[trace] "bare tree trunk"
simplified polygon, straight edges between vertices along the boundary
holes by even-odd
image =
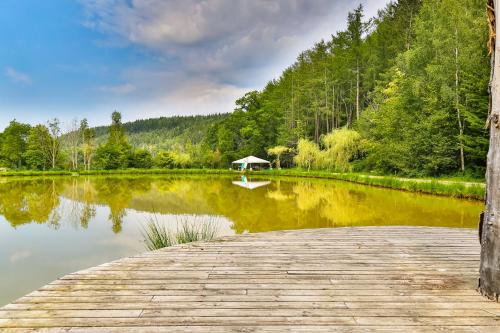
[[[335,119],[335,105],[336,101],[335,94],[335,87],[336,86],[332,85],[332,130],[336,128]]]
[[[352,122],[352,105],[353,104],[349,103],[348,114],[347,124],[347,128],[351,128]]]
[[[500,45],[491,43],[495,35],[500,34],[500,25],[496,23],[495,18],[499,10],[498,6],[500,0],[489,0],[488,14],[490,23],[494,28],[490,32],[490,51],[492,51],[490,93],[490,112],[488,120],[490,135],[490,143],[487,160],[486,183],[487,181],[486,207],[480,223],[479,231],[481,246],[481,255],[479,284],[478,288],[481,293],[489,298],[499,301],[500,291],[500,124],[499,119],[500,115]]]
[[[327,71],[326,66],[325,64],[324,71],[324,86],[325,102],[324,111],[325,109],[326,125],[326,131],[328,134],[329,130],[329,126],[328,107],[328,94],[327,75]]]
[[[86,166],[87,170],[90,170],[91,168],[92,157],[92,153],[90,152],[88,152],[87,155],[87,159]]]
[[[457,115],[458,124],[459,130],[459,140],[461,171],[464,172],[465,170],[464,146],[463,141],[463,133],[464,131],[462,118],[460,110],[459,91],[459,63],[458,54],[459,50],[458,39],[458,30],[455,26],[455,104]]]
[[[297,97],[297,107],[296,116],[297,122],[302,120],[301,119],[300,98],[300,81],[297,82],[298,86],[297,89],[299,93],[299,95]],[[297,138],[297,140],[300,136],[300,133]],[[299,129],[299,133],[301,130],[302,129]]]
[[[70,157],[71,165],[74,170],[78,169],[78,148],[80,141],[80,136],[81,134],[79,128],[78,119],[74,118],[71,123],[70,125],[68,134],[66,136],[66,140],[64,141],[68,142],[70,150]]]
[[[337,116],[336,124],[337,128],[340,128],[341,120],[341,115],[342,109],[341,102],[340,97],[341,99],[340,93],[339,96],[337,98],[337,107],[336,118]]]
[[[360,110],[360,81],[359,64],[359,60],[357,60],[356,69],[356,120],[359,120]]]
[[[294,125],[294,78],[292,73],[292,97],[291,114],[291,118],[292,128],[296,127]]]
[[[406,50],[409,50],[411,46],[410,38],[411,38],[412,27],[413,13],[413,9],[411,9],[410,12],[410,16],[409,23],[407,31],[406,42]]]
[[[56,168],[55,167],[56,161],[56,152],[57,146],[56,146],[57,144],[55,139],[53,139],[52,144],[52,169]]]
[[[83,158],[84,170],[87,170],[87,155],[85,143],[82,147]]]
[[[56,118],[55,118],[48,122],[48,125],[49,131],[51,138],[50,146],[51,160],[52,168],[54,169],[55,168],[59,150],[60,123],[58,119]]]
[[[315,117],[315,142],[318,143],[319,143],[319,112],[318,108],[316,108]]]

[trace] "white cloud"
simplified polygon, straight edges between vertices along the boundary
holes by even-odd
[[[178,114],[203,114],[231,112],[235,107],[234,101],[245,93],[248,89],[244,88],[240,88],[233,85],[216,83],[205,79],[195,79],[182,82],[162,97],[153,99],[137,107],[142,110],[154,110]]]
[[[235,72],[248,68],[257,68],[273,62],[291,49],[298,41],[332,13],[339,11],[343,13],[353,5],[346,1],[318,0],[213,0],[209,1],[183,0],[166,1],[162,0],[82,0],[87,15],[86,26],[106,34],[108,38],[144,47],[170,59],[175,59],[187,75],[200,75],[207,74],[220,81],[231,81],[241,84],[245,79]]]
[[[119,94],[128,94],[136,90],[135,86],[129,83],[125,84],[119,85],[112,85],[102,86],[98,87],[98,90],[102,92],[108,93]]]
[[[134,100],[126,99],[102,101],[102,107],[117,108],[135,117],[222,112],[232,112],[235,99],[249,90],[262,88],[265,83],[279,75],[282,70],[293,62],[299,53],[323,38],[327,39],[337,31],[345,28],[347,13],[361,3],[365,5],[367,18],[376,14],[376,10],[381,8],[390,0],[79,0],[85,11],[85,26],[103,34],[104,40],[98,41],[102,47],[120,47],[133,44],[153,59],[157,67],[146,69],[139,67],[123,68],[120,79],[130,84],[115,86],[100,86],[100,91],[123,95],[134,91]]]
[[[234,101],[243,95],[248,89],[242,88],[227,84],[222,84],[204,79],[192,79],[183,81],[172,79],[171,83],[167,84],[162,81],[161,75],[155,76],[160,87],[154,87],[158,91],[154,91],[146,98],[130,100],[118,99],[111,102],[105,102],[97,107],[104,114],[108,114],[115,109],[122,113],[124,121],[129,121],[141,118],[145,118],[166,116],[223,113],[232,111],[235,106]],[[148,74],[142,73],[146,78]],[[148,85],[145,89],[149,89]]]
[[[14,82],[16,83],[20,83],[29,85],[32,84],[32,80],[30,76],[27,74],[21,72],[11,67],[6,67],[5,70],[5,75],[9,78]]]
[[[169,50],[171,44],[190,45],[212,43],[221,39],[236,38],[256,30],[267,30],[271,27],[275,29],[276,36],[294,33],[311,24],[316,18],[326,16],[334,7],[335,1],[327,0],[308,1],[304,0],[212,0],[208,1],[190,0],[135,0],[131,1],[119,0],[82,0],[88,15],[87,26],[102,31],[115,34],[131,42],[162,49]]]

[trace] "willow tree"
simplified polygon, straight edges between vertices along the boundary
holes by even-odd
[[[490,34],[489,47],[491,54],[491,74],[490,91],[491,95],[490,106],[490,112],[488,118],[488,125],[490,132],[490,143],[487,160],[486,183],[487,181],[486,207],[480,225],[481,256],[480,269],[479,289],[482,294],[492,299],[499,300],[500,290],[500,44],[495,43],[495,37],[500,31],[500,25],[495,18],[498,14],[500,10],[500,0],[488,0],[488,17],[490,24]]]
[[[290,152],[290,148],[289,148],[285,146],[274,146],[276,147],[269,148],[267,151],[268,155],[276,156],[276,165],[277,169],[281,169],[281,156],[286,153],[289,152]]]

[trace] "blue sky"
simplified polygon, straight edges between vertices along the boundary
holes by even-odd
[[[294,61],[300,51],[344,28],[347,12],[361,2],[365,5],[366,17],[374,16],[389,0],[211,0],[207,1],[185,0],[49,0],[2,0],[0,6],[0,131],[13,119],[34,124],[56,117],[66,124],[75,118],[88,118],[90,125],[106,124],[113,109],[122,112],[124,120],[175,115],[200,114],[232,111],[234,100],[248,90],[261,88]]]

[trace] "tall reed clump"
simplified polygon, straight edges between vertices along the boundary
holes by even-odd
[[[151,251],[162,248],[171,246],[175,244],[175,239],[172,235],[170,231],[166,229],[165,225],[160,223],[155,219],[151,219],[145,227],[144,227],[142,232],[146,248]]]
[[[199,241],[208,241],[212,240],[217,236],[218,230],[218,223],[213,217],[209,217],[201,221],[189,221],[187,217],[182,217],[177,222],[177,228],[174,233],[166,228],[164,223],[159,222],[156,215],[148,221],[147,225],[143,229],[143,236],[145,245],[148,250],[155,250],[175,245]]]

